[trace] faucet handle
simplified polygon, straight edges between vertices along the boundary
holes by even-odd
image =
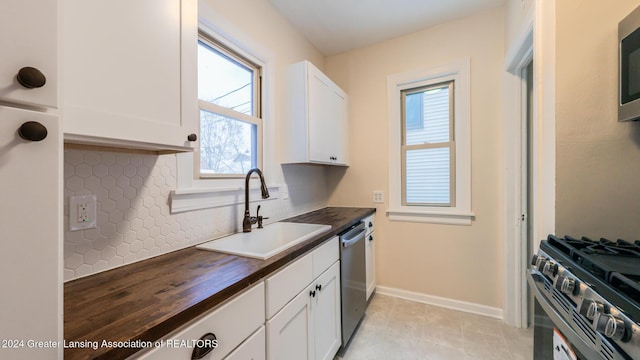
[[[269,219],[269,217],[258,216],[257,219],[258,226],[256,227],[260,229],[263,228],[263,219]]]

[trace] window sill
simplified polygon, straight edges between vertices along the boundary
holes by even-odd
[[[171,192],[170,201],[170,211],[172,214],[203,209],[220,207],[240,204],[244,203],[244,187],[222,187],[220,188],[177,189]],[[250,202],[274,200],[279,198],[280,185],[269,185],[268,188],[270,196],[268,199],[261,199],[260,187],[250,187],[249,192]]]
[[[390,221],[414,222],[455,225],[471,225],[472,221],[475,217],[474,212],[456,211],[419,210],[401,209],[388,209],[387,214]]]

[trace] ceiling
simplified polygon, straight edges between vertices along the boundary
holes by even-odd
[[[503,5],[506,0],[269,0],[296,28],[326,56],[333,55],[410,33],[452,20],[470,15],[474,13]]]

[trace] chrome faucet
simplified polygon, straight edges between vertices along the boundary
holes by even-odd
[[[249,181],[251,176],[254,172],[258,174],[261,184],[261,191],[262,199],[266,199],[269,198],[269,193],[261,170],[257,168],[252,168],[254,169],[249,170],[246,176],[245,181],[245,208],[243,222],[243,232],[251,232],[252,224],[258,223],[258,216],[254,217],[250,216],[249,205]]]

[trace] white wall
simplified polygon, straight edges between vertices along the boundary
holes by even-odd
[[[640,188],[637,183],[640,178],[640,123],[634,122],[621,123],[617,121],[617,23],[640,4],[637,0],[621,0],[613,2],[568,0],[557,1],[557,170],[556,222],[558,234],[580,236],[636,239],[640,233]]]
[[[330,205],[377,206],[377,278],[381,286],[433,297],[445,298],[483,306],[495,310],[501,308],[503,287],[501,170],[502,76],[504,49],[504,9],[498,8],[364,48],[327,58],[325,71],[350,95],[350,132],[352,165],[345,171],[330,172],[330,199]],[[392,222],[385,215],[387,204],[372,204],[372,190],[383,190],[388,195],[387,104],[387,76],[408,71],[441,65],[465,57],[471,57],[472,188],[472,209],[477,215],[471,226],[461,226]]]
[[[532,16],[533,6],[533,0],[507,0],[505,3],[505,23],[506,27],[505,38],[505,45],[507,49],[512,43],[525,29],[523,29],[522,24],[526,22],[528,16]]]
[[[169,214],[169,191],[176,189],[176,156],[132,153],[67,149],[65,153],[65,243],[64,247],[65,267],[65,281],[148,258],[232,233],[240,226],[243,208],[243,198],[238,199],[241,204],[178,214]],[[205,16],[208,26],[268,63],[267,75],[268,93],[265,102],[265,160],[264,173],[268,184],[289,184],[289,199],[263,201],[261,211],[271,222],[326,206],[328,196],[325,169],[321,167],[293,166],[282,168],[278,163],[278,125],[279,111],[287,100],[283,97],[282,80],[286,66],[304,59],[309,59],[321,68],[324,64],[324,57],[305,39],[265,0],[202,0],[200,4],[200,14]],[[68,232],[68,205],[70,195],[96,194],[98,202],[98,229]],[[257,204],[251,204],[253,213]]]

